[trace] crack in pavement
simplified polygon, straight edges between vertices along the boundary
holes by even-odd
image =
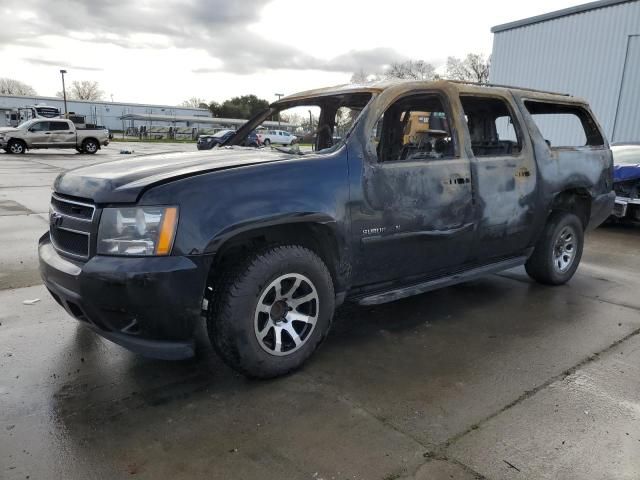
[[[532,389],[526,391],[516,399],[500,409],[484,418],[464,431],[451,437],[437,447],[440,449],[445,449],[469,433],[480,428],[484,424],[504,412],[518,405],[528,398],[530,398],[551,385],[556,382],[564,379],[571,375],[584,366],[594,362],[603,355],[617,347],[623,343],[640,334],[640,328],[637,328],[628,334],[612,343],[606,347],[588,356],[573,366],[554,376]]]

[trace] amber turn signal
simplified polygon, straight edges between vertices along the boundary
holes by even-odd
[[[167,207],[165,210],[160,230],[160,233],[156,250],[156,255],[168,255],[171,251],[175,234],[178,216],[178,212],[177,207]]]

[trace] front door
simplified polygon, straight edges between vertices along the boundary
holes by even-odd
[[[474,210],[472,194],[470,161],[461,152],[458,139],[450,125],[450,110],[446,96],[437,92],[404,95],[390,105],[374,127],[363,153],[364,159],[363,199],[360,207],[352,210],[352,233],[360,237],[360,252],[354,286],[398,280],[409,281],[443,274],[461,265],[466,261],[474,232]],[[420,123],[419,128],[410,125],[410,118]]]
[[[49,126],[49,121],[39,121],[34,123],[29,127],[28,134],[28,139],[30,144],[36,147],[42,147],[47,146],[50,137]]]

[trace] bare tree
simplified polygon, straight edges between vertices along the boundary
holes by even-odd
[[[179,105],[183,107],[194,108],[201,108],[208,109],[210,108],[208,103],[203,99],[198,97],[192,97],[187,100],[184,101]]]
[[[84,80],[80,81],[73,81],[71,86],[67,91],[67,99],[86,100],[100,100],[104,98],[104,93],[100,88],[98,81],[91,81]],[[63,97],[63,93],[61,91],[56,94],[57,97]]]
[[[355,84],[360,84],[380,80],[380,75],[374,73],[370,73],[366,72],[363,68],[361,68],[354,72],[351,77],[350,83]]]
[[[28,85],[20,81],[14,79],[6,78],[0,78],[0,95],[18,95],[27,96],[36,95],[35,89]]]
[[[422,60],[408,60],[403,62],[395,62],[391,64],[389,68],[385,73],[385,77],[391,79],[425,80],[434,80],[438,78],[438,76],[433,65]]]
[[[298,113],[292,112],[280,113],[280,121],[289,124],[298,126],[302,125],[304,120],[304,116]]]
[[[448,57],[446,68],[446,75],[448,79],[482,83],[487,83],[489,78],[491,60],[490,56],[486,58],[481,54],[468,54],[463,60],[455,57]]]

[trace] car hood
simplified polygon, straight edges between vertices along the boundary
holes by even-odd
[[[164,183],[171,180],[215,171],[298,158],[298,156],[272,150],[259,150],[234,146],[227,148],[217,148],[213,150],[182,153],[167,153],[130,158],[83,167],[63,173],[56,178],[54,185],[55,192],[80,198],[91,199],[96,203],[135,203],[143,191],[154,185]]]
[[[622,182],[627,181],[640,180],[640,164],[634,165],[614,165],[614,182]]]
[[[15,132],[19,131],[19,129],[11,127],[4,127],[0,128],[0,134],[5,133]]]

